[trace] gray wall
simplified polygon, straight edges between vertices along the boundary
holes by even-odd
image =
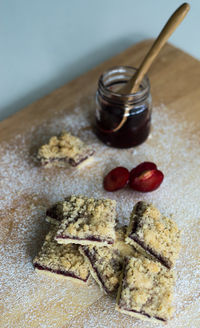
[[[116,54],[133,44],[144,39],[156,37],[169,16],[183,2],[176,0],[136,0],[33,0],[0,0],[0,7],[0,119],[4,118],[88,70],[99,63]],[[200,24],[200,0],[189,1],[191,9],[186,19],[178,28],[170,39],[171,42],[197,58],[200,58],[200,44],[199,40]]]

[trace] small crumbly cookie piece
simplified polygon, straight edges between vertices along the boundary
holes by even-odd
[[[159,262],[155,262],[142,256],[139,258],[126,258],[122,278],[118,292],[116,310],[122,313],[126,314],[145,320],[160,322],[166,322],[171,316],[173,312],[173,307],[171,306],[173,289],[175,277],[173,272],[162,266]]]
[[[77,245],[73,244],[63,245],[58,244],[54,239],[56,230],[57,232],[57,228],[55,225],[49,232],[46,236],[45,240],[41,249],[38,255],[34,258],[33,263],[36,271],[41,273],[45,273],[51,275],[55,275],[64,277],[69,280],[86,284],[89,276],[89,271],[86,263],[85,262],[84,258],[80,253]]]
[[[175,222],[171,219],[164,216],[151,204],[140,201],[135,206],[131,214],[129,228],[128,226],[126,242],[130,244],[136,248],[140,252],[144,255],[148,257],[158,261],[165,266],[170,269],[174,264],[179,254],[180,250],[180,232]]]
[[[119,279],[122,271],[124,256],[136,256],[136,252],[133,247],[125,243],[125,239],[126,227],[121,227],[116,230],[116,239],[114,243],[111,247],[103,246],[105,247],[87,246],[80,246],[79,250],[84,256],[90,270],[90,272],[93,277],[99,285],[103,292],[107,294],[114,292],[117,290],[119,283]]]
[[[49,143],[42,146],[41,147],[38,152],[38,156],[37,156],[40,161],[42,165],[49,168],[53,166],[64,167],[68,167],[70,166],[75,167],[79,167],[84,165],[82,164],[88,164],[93,159],[92,156],[95,152],[90,147],[86,145],[77,137],[73,136],[70,133],[64,132],[59,136],[54,136],[50,138]]]
[[[57,242],[64,244],[73,243],[84,245],[90,245],[107,246],[113,244],[115,239],[115,219],[116,213],[115,209],[116,205],[116,201],[108,199],[98,199],[90,198],[82,196],[71,196],[70,198],[62,203],[63,219],[60,225],[55,238]]]

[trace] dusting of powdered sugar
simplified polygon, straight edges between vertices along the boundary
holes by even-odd
[[[23,328],[28,326],[35,327],[83,327],[87,328],[144,327],[142,321],[120,314],[114,310],[115,301],[108,297],[103,297],[95,283],[91,282],[89,287],[83,288],[63,280],[57,280],[36,275],[33,269],[32,260],[40,247],[44,236],[49,227],[44,221],[45,211],[48,206],[70,194],[83,194],[89,196],[111,198],[117,200],[117,211],[119,220],[126,223],[134,204],[140,199],[149,201],[159,208],[162,213],[173,217],[182,231],[182,249],[180,257],[176,264],[177,280],[175,291],[175,301],[176,311],[174,317],[169,323],[168,327],[198,327],[197,315],[193,314],[194,310],[198,311],[199,307],[199,254],[199,212],[200,141],[199,126],[185,121],[183,117],[178,118],[172,110],[162,106],[153,109],[152,133],[146,142],[138,147],[125,150],[119,150],[107,147],[97,140],[90,128],[90,106],[86,104],[76,108],[69,114],[59,115],[39,126],[33,126],[30,132],[23,135],[17,135],[12,142],[0,144],[0,184],[1,188],[0,207],[1,230],[0,235],[1,243],[1,286],[2,314],[0,319],[1,327]],[[49,137],[60,132],[65,129],[76,135],[96,149],[94,164],[87,168],[79,171],[75,169],[44,169],[39,166],[35,158],[38,147],[49,139]],[[116,166],[124,166],[129,169],[144,161],[153,161],[165,174],[164,182],[159,189],[151,193],[143,194],[132,191],[128,187],[114,193],[110,193],[103,190],[102,185],[103,176],[112,168]],[[150,323],[145,323],[145,327],[153,327]]]

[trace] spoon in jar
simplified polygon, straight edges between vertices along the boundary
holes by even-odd
[[[163,28],[155,41],[143,60],[139,68],[134,76],[127,82],[123,88],[116,92],[125,95],[136,93],[139,90],[141,82],[148,71],[152,64],[167,41],[174,31],[182,21],[190,9],[190,5],[187,3],[183,3],[172,15],[167,22]],[[130,109],[126,109],[122,119],[118,126],[109,132],[115,132],[119,130],[123,126],[127,119]]]

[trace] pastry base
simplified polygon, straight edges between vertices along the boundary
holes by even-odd
[[[75,167],[75,168],[80,169],[82,169],[87,166],[91,164],[93,164],[94,160],[94,159],[93,155],[92,157],[90,157],[83,161],[81,163],[76,166]]]
[[[61,238],[58,237],[54,239],[60,244],[73,244],[71,243],[82,245],[88,245],[100,247],[104,246],[111,247],[112,245],[113,244],[108,244],[108,243],[104,241],[101,241],[87,240],[88,239],[82,240],[79,239]]]
[[[87,286],[88,279],[88,277],[86,281],[82,280],[78,278],[75,278],[61,274],[53,273],[55,272],[45,270],[41,270],[37,268],[35,268],[35,272],[39,273],[40,274],[45,275],[49,277],[54,278],[52,277],[59,279],[65,279],[69,281],[77,283],[82,285]]]
[[[168,322],[166,321],[162,321],[164,320],[157,319],[154,317],[148,317],[142,314],[131,311],[126,310],[122,309],[117,305],[116,305],[115,309],[119,312],[124,314],[129,315],[133,317],[135,317],[141,320],[150,322],[166,324]]]

